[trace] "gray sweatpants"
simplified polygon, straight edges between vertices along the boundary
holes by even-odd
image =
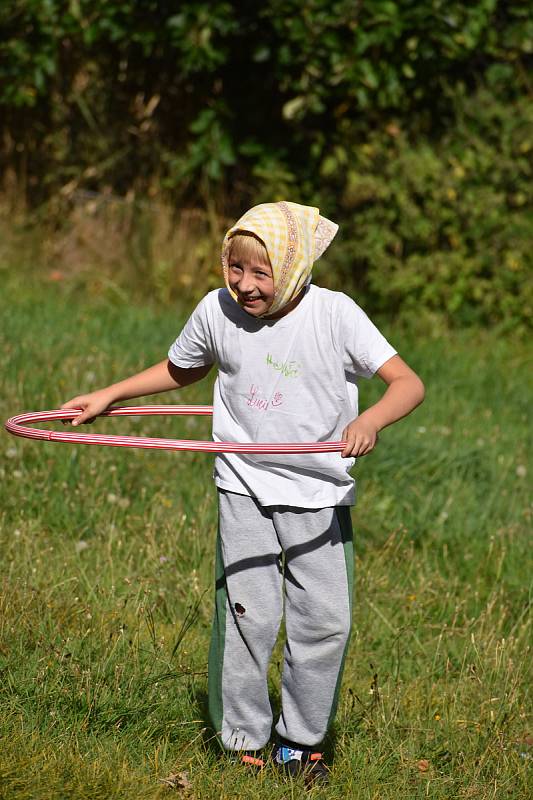
[[[209,659],[209,706],[212,721],[224,747],[232,750],[261,748],[270,740],[272,713],[268,695],[267,670],[285,606],[286,638],[282,679],[282,711],[275,728],[280,737],[312,748],[322,741],[335,713],[343,665],[350,632],[353,577],[353,549],[350,509],[346,506],[317,509],[303,509],[287,506],[261,506],[251,497],[219,490],[219,524],[216,571],[216,603]]]

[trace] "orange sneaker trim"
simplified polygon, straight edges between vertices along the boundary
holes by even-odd
[[[243,755],[241,758],[241,763],[245,764],[249,764],[254,766],[263,767],[266,765],[263,759],[255,757],[248,755]]]

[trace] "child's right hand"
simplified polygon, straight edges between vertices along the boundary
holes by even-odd
[[[81,413],[71,421],[72,425],[76,426],[81,424],[93,422],[96,417],[104,411],[114,402],[115,398],[111,394],[108,389],[103,389],[84,395],[77,396],[62,405],[61,409],[82,409]]]

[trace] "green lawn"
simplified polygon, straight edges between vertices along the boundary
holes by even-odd
[[[357,464],[359,502],[353,512],[357,551],[354,627],[337,722],[326,751],[334,755],[331,786],[313,796],[370,800],[425,798],[529,798],[533,734],[527,690],[531,680],[531,516],[528,411],[532,389],[527,383],[527,345],[486,332],[464,332],[428,340],[400,333],[384,323],[383,330],[427,383],[426,403],[408,419],[383,432],[377,451]],[[304,795],[302,785],[285,783],[269,769],[256,778],[221,759],[205,716],[207,650],[213,602],[211,587],[216,516],[211,455],[61,445],[22,440],[3,434],[1,451],[0,744],[0,798],[86,798],[296,798]],[[3,357],[2,419],[24,410],[55,408],[74,394],[101,386],[163,358],[185,315],[63,292],[62,288],[13,284],[14,293],[3,291],[1,346]],[[99,420],[90,430],[209,439],[209,420],[191,417]],[[209,382],[148,402],[211,402]],[[362,384],[363,404],[370,404],[383,388],[378,379]],[[281,649],[277,649],[271,671],[273,703],[277,706]],[[185,787],[171,789],[160,781],[170,774],[186,773]]]

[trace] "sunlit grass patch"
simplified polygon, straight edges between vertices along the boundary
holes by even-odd
[[[332,785],[323,795],[332,798],[528,798],[531,757],[530,685],[531,681],[530,558],[531,507],[525,345],[484,333],[455,335],[440,341],[414,341],[385,331],[427,382],[427,402],[410,418],[383,432],[377,451],[357,464],[358,504],[353,513],[357,556],[353,632],[336,727],[325,748],[332,762]],[[207,654],[212,606],[212,576],[216,513],[211,456],[37,443],[4,435],[0,470],[2,575],[0,601],[0,790],[5,798],[166,797],[174,793],[195,798],[272,798],[302,797],[302,786],[288,787],[270,768],[254,779],[221,758],[205,715]],[[60,292],[27,288],[5,311],[1,346],[4,359],[3,418],[25,409],[52,408],[82,390],[101,385],[163,358],[185,314],[90,300],[65,299]],[[98,420],[91,430],[208,439],[209,421],[195,418]],[[210,382],[147,402],[211,402]],[[280,650],[277,646],[270,674],[274,705],[278,705]],[[361,384],[363,403],[368,405],[383,388],[378,380]],[[172,789],[160,779],[186,772],[188,785]]]

